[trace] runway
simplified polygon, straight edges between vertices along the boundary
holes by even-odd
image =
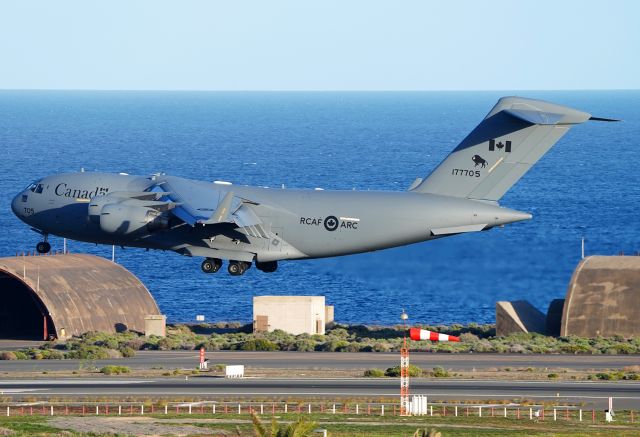
[[[621,369],[627,366],[639,365],[640,357],[633,355],[558,355],[488,354],[443,354],[412,352],[411,363],[427,369],[439,366],[453,370],[477,370],[513,368],[553,368],[583,370]],[[250,368],[330,369],[361,370],[373,368],[384,369],[398,365],[399,357],[397,353],[297,352],[256,352],[215,351],[205,353],[211,364],[243,364]],[[199,351],[138,351],[133,358],[91,361],[95,366],[100,367],[110,364],[126,366],[137,369],[161,368],[165,369],[186,368],[196,368],[199,358]],[[30,360],[28,361],[0,361],[0,372],[78,370],[79,366],[86,364],[88,360]]]
[[[359,397],[374,398],[397,396],[400,382],[396,378],[370,379],[361,378],[309,379],[265,379],[257,378],[231,379],[203,376],[187,378],[109,378],[12,380],[8,379],[0,380],[0,394],[18,399],[26,397],[30,398],[103,396],[155,396],[159,397],[176,396],[195,396],[203,398],[266,398],[278,400],[289,397],[334,399]],[[640,408],[640,382],[564,382],[465,380],[432,380],[412,378],[410,388],[412,394],[424,394],[435,400],[517,400],[521,398],[539,400],[556,400],[601,409],[607,407],[607,398],[612,395],[617,408]]]

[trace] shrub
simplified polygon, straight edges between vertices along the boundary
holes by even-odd
[[[130,368],[125,366],[107,365],[100,369],[100,373],[102,373],[106,375],[113,375],[113,374],[117,375],[126,373],[130,373]]]
[[[27,360],[31,358],[25,353],[26,352],[21,351],[15,351],[14,353],[17,359],[20,360]]]
[[[165,337],[158,340],[157,345],[157,349],[160,350],[169,350],[176,349],[178,345],[177,341],[173,339],[168,337]]]
[[[135,350],[140,350],[145,345],[146,341],[145,339],[141,338],[134,338],[130,340],[128,340],[125,344],[124,348],[129,348]]]
[[[438,366],[439,367],[434,367],[432,372],[430,374],[434,377],[448,377],[453,376],[449,372],[442,367]]]
[[[359,352],[361,348],[361,345],[356,342],[343,342],[346,343],[346,344],[337,348],[336,351],[343,352]]]
[[[244,342],[240,349],[246,351],[274,351],[279,349],[278,345],[268,340],[264,339],[252,339]]]
[[[335,328],[328,331],[326,335],[332,337],[342,339],[346,339],[350,336],[347,330],[343,328]]]
[[[179,349],[184,350],[194,350],[196,349],[196,345],[194,342],[188,341],[184,341],[179,345]]]
[[[373,346],[373,351],[378,352],[389,352],[392,348],[391,344],[390,344],[386,342],[376,342]]]
[[[301,351],[314,351],[315,349],[315,342],[309,339],[301,339],[303,340],[299,340],[294,343],[294,350]]]
[[[556,373],[550,373],[546,376],[550,379],[556,379],[560,376]]]
[[[106,339],[99,341],[95,342],[96,345],[105,347],[109,349],[117,349],[119,346],[119,342],[114,338],[106,338]]]
[[[585,354],[589,354],[593,353],[593,349],[588,343],[582,342],[577,342],[573,339],[570,340],[574,341],[572,343],[562,344],[558,347],[558,351],[562,353]]]
[[[347,341],[341,340],[337,340],[333,339],[324,343],[324,344],[321,348],[321,350],[330,352],[341,351],[349,344]]]
[[[625,376],[624,372],[620,371],[614,371],[607,373],[603,372],[595,374],[595,378],[601,380],[609,380],[614,381],[622,379],[625,379],[626,374]]]
[[[480,340],[478,336],[472,333],[468,332],[460,334],[460,338],[461,342],[466,343],[474,343],[479,341]]]
[[[363,377],[372,377],[376,378],[383,377],[385,376],[385,372],[381,369],[374,368],[372,369],[365,370]]]
[[[413,365],[409,365],[409,376],[412,377],[417,377],[421,376],[423,372],[421,368],[417,366]],[[386,369],[385,376],[392,377],[399,377],[400,375],[400,367],[398,366],[397,366]]]
[[[17,360],[16,354],[14,352],[8,351],[3,351],[1,352],[0,353],[0,360]]]
[[[509,350],[510,353],[526,353],[526,349],[523,345],[519,344],[515,344],[511,346]]]
[[[41,351],[42,359],[56,359],[61,360],[65,358],[65,354],[59,351],[50,349],[45,350]]]
[[[136,353],[134,349],[130,347],[124,346],[120,348],[119,351],[121,353],[122,357],[127,358],[135,357]]]
[[[97,346],[89,345],[82,345],[77,349],[67,352],[67,358],[74,359],[86,359],[90,360],[103,359],[108,359],[109,355],[106,349]],[[38,356],[34,356],[35,359],[40,359],[36,357]]]

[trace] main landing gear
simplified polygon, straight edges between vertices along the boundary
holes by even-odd
[[[251,267],[251,263],[239,261],[230,261],[228,265],[228,271],[231,275],[235,276],[239,276],[243,274]],[[202,262],[201,267],[202,271],[206,273],[215,273],[219,271],[222,266],[222,260],[215,258],[207,258]]]
[[[36,247],[36,251],[41,254],[45,254],[50,252],[51,250],[51,246],[49,242],[48,241],[48,234],[43,234],[44,240],[44,241],[37,243]]]
[[[232,260],[228,264],[228,271],[231,276],[241,276],[251,267],[252,263]],[[213,258],[207,258],[202,262],[201,267],[202,271],[206,273],[215,273],[219,271],[223,263],[221,259]],[[256,268],[261,271],[267,273],[271,273],[277,271],[277,261],[272,261],[268,262],[256,262]]]

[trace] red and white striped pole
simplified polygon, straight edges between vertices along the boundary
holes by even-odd
[[[456,336],[434,332],[427,330],[416,328],[410,328],[410,339],[416,341],[427,340],[445,342],[460,342],[460,338]]]

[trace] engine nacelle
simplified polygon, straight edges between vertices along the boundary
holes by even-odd
[[[161,213],[151,208],[140,206],[128,205],[124,203],[109,203],[101,207],[99,221],[101,229],[105,232],[120,235],[129,235],[150,233],[169,228],[169,218]]]

